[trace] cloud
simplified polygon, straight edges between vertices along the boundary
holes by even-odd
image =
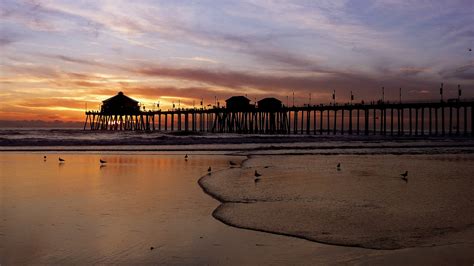
[[[37,97],[31,100],[20,101],[16,103],[17,106],[35,108],[56,109],[61,108],[65,108],[73,110],[83,111],[85,107],[85,101],[78,101],[77,99],[59,98],[54,97],[48,98],[43,98]],[[94,102],[89,102],[90,105],[95,104]]]
[[[440,73],[443,77],[447,79],[451,79],[452,78],[461,80],[466,82],[467,81],[471,81],[471,85],[474,80],[474,63],[470,63],[456,68],[455,69],[451,69],[445,70]]]
[[[215,70],[184,68],[172,68],[160,66],[150,66],[133,69],[138,74],[153,77],[166,77],[178,79],[183,79],[207,84],[210,86],[217,86],[229,88],[243,92],[250,88],[257,89],[259,94],[273,95],[277,94],[281,96],[295,91],[306,96],[308,92],[319,92],[330,91],[336,89],[345,95],[351,90],[355,91],[360,98],[374,98],[373,90],[378,90],[383,86],[394,90],[400,87],[411,88],[437,88],[434,82],[428,81],[423,79],[419,80],[411,77],[389,76],[379,78],[375,78],[361,74],[349,73],[339,73],[315,76],[294,76],[290,75],[282,76],[235,71],[223,70]]]
[[[209,63],[213,64],[217,64],[219,62],[217,61],[209,58],[197,56],[195,57],[175,57],[176,59],[185,60],[201,62]]]
[[[111,67],[111,64],[108,64],[104,62],[100,62],[96,60],[84,59],[76,57],[63,55],[61,54],[55,54],[35,53],[31,53],[32,55],[37,56],[41,56],[41,57],[53,59],[63,61],[63,62],[79,64],[89,66],[97,66],[107,68]]]
[[[0,18],[5,21],[14,21],[20,23],[33,30],[38,31],[56,31],[57,29],[56,25],[49,20],[55,13],[45,8],[41,2],[32,0],[28,1],[14,1],[4,0],[0,5],[1,12],[0,13]]]
[[[206,101],[213,101],[215,96],[220,99],[225,99],[236,93],[232,90],[226,89],[227,88],[207,87],[186,87],[164,86],[156,86],[154,87],[128,87],[126,91],[129,91],[135,95],[137,95],[149,98],[158,98],[163,97],[167,98],[172,97],[178,99],[188,99],[188,103],[193,100],[198,100],[203,99]]]
[[[282,37],[295,36],[295,34],[281,33],[238,34],[209,29],[202,29],[189,23],[183,23],[183,17],[171,17],[162,10],[156,6],[140,5],[136,7],[127,6],[130,12],[125,13],[107,4],[96,4],[96,10],[92,11],[81,5],[73,5],[57,2],[44,2],[27,5],[26,10],[36,10],[36,14],[30,14],[26,11],[19,12],[21,15],[39,20],[43,17],[50,18],[51,23],[61,24],[58,18],[67,17],[77,18],[81,28],[89,28],[94,35],[101,33],[127,42],[131,44],[159,51],[156,47],[148,42],[140,40],[136,37],[146,34],[160,33],[160,38],[172,41],[186,42],[204,47],[213,47],[228,51],[232,50],[253,57],[259,62],[267,62],[294,66],[298,68],[304,67],[315,69],[316,62],[308,56],[289,52],[284,49],[270,46],[272,42]],[[191,57],[197,60],[203,57]],[[163,16],[156,15],[163,14]]]
[[[369,98],[374,97],[374,91],[378,91],[382,86],[396,89],[400,87],[415,89],[435,90],[439,81],[419,74],[429,72],[430,68],[418,67],[403,67],[394,71],[387,68],[383,76],[375,76],[358,72],[341,72],[322,69],[317,73],[309,72],[272,72],[240,71],[223,68],[178,67],[156,64],[147,64],[143,62],[135,62],[131,65],[119,65],[102,63],[74,57],[57,55],[43,55],[67,62],[71,62],[86,66],[102,66],[109,70],[118,70],[124,73],[126,79],[116,75],[99,75],[87,73],[67,72],[48,67],[32,66],[24,65],[12,67],[17,73],[23,73],[37,77],[50,79],[49,83],[64,88],[75,86],[98,89],[103,88],[108,91],[104,95],[116,93],[116,88],[130,88],[132,92],[141,93],[146,96],[152,92],[154,98],[163,95],[174,96],[186,98],[198,98],[202,95],[211,98],[215,96],[224,97],[231,96],[239,90],[241,94],[284,96],[294,91],[300,94],[319,93],[329,92],[336,89],[344,95],[351,90],[358,93],[359,98]],[[468,78],[473,66],[465,66],[454,71],[442,73],[445,78]],[[167,84],[186,83],[191,85],[151,85],[149,80],[156,80],[156,78],[168,80]]]
[[[405,97],[429,99],[438,88],[441,82],[473,86],[473,68],[466,50],[472,45],[472,1],[398,1],[392,0],[370,1],[268,1],[264,0],[183,2],[179,1],[138,1],[108,0],[60,1],[0,0],[0,16],[2,20],[0,35],[0,46],[9,50],[1,67],[2,93],[10,93],[5,102],[13,103],[16,97],[25,101],[24,111],[31,116],[35,112],[46,113],[48,104],[70,111],[71,106],[58,106],[44,99],[50,97],[56,101],[61,96],[94,101],[114,95],[120,90],[149,102],[162,96],[188,101],[202,97],[211,102],[215,95],[221,99],[234,95],[248,94],[250,98],[268,96],[285,97],[294,91],[301,101],[311,93],[315,102],[328,102],[333,89],[337,90],[338,100],[347,100],[351,89],[358,99],[378,99],[382,85],[386,88],[386,98],[398,98],[398,88],[413,92]],[[472,90],[465,90],[466,97],[473,94]]]
[[[405,76],[414,76],[419,74],[428,72],[431,69],[429,68],[411,67],[403,67],[399,69],[400,73]]]
[[[21,39],[19,34],[2,28],[0,31],[0,47],[5,47],[10,45],[20,40]]]

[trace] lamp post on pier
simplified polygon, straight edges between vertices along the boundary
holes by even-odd
[[[458,101],[460,101],[461,93],[462,95],[460,84],[458,84]]]
[[[402,89],[400,86],[399,91],[399,101],[400,105],[402,102],[401,98],[402,100]]]
[[[443,101],[443,83],[441,83],[440,92],[440,99],[442,103]]]
[[[382,103],[384,103],[384,87],[382,87]]]

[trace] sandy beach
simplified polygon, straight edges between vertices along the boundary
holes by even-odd
[[[227,168],[229,159],[238,162],[246,158],[241,156],[191,155],[187,162],[183,159],[184,155],[137,153],[116,154],[106,153],[20,153],[0,153],[1,214],[0,227],[0,261],[1,265],[36,264],[92,264],[96,263],[129,264],[213,265],[292,264],[325,264],[330,262],[345,261],[363,256],[366,252],[360,249],[340,249],[299,239],[252,231],[247,231],[228,226],[212,217],[212,212],[220,204],[204,193],[197,183],[198,179],[206,173],[210,164],[216,172]],[[99,166],[99,157],[107,160],[107,166]],[[57,161],[59,155],[67,161],[62,164]],[[48,159],[45,163],[42,156],[46,154]],[[325,256],[314,256],[315,252]]]
[[[375,250],[394,250],[375,257],[351,262],[366,264],[424,264],[469,263],[473,261],[474,241],[472,190],[473,155],[361,155],[357,156],[271,155],[249,156],[240,167],[236,167],[203,177],[199,182],[205,191],[223,203],[214,211],[213,216],[225,223],[240,228],[297,237],[331,245],[359,247]],[[401,180],[400,175],[404,170],[410,173],[408,183]],[[255,169],[261,176],[256,184],[254,173]]]
[[[40,153],[2,152],[0,156],[2,217],[0,229],[0,250],[1,264],[79,264],[102,263],[224,264],[228,265],[289,264],[418,264],[470,263],[473,259],[472,203],[470,196],[472,189],[473,156],[469,154],[439,155],[336,155],[256,155],[244,156],[191,153],[187,162],[182,154],[164,154],[145,152],[90,152]],[[411,172],[408,184],[400,180],[398,175],[403,168]],[[254,184],[254,169],[263,175],[260,183]],[[106,158],[107,164],[101,167],[98,158]],[[62,165],[56,161],[59,156],[67,160]],[[337,171],[335,162],[342,162],[341,170]],[[230,160],[238,163],[237,167],[229,167]],[[206,174],[208,166],[213,166],[211,175]]]
[[[395,156],[397,155],[325,156],[300,155],[302,156],[252,156],[244,162],[241,168],[234,168],[201,178],[200,183],[208,193],[224,203],[214,212],[214,216],[225,223],[244,228],[295,236],[323,243],[345,246],[351,246],[385,250],[415,247],[425,247],[449,245],[461,243],[470,243],[474,240],[472,190],[473,155],[469,155]],[[410,172],[408,182],[401,181],[400,174],[406,171]],[[254,170],[262,175],[258,184],[254,180]],[[340,170],[335,166],[341,162]]]

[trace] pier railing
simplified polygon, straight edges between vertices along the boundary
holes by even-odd
[[[345,104],[313,105],[286,107],[276,110],[267,110],[256,108],[245,110],[232,110],[224,108],[177,109],[164,111],[146,111],[129,114],[108,114],[95,111],[87,111],[84,129],[95,130],[130,130],[153,131],[180,131],[226,133],[257,134],[324,134],[391,135],[474,136],[474,100],[451,100],[440,102],[381,102]]]

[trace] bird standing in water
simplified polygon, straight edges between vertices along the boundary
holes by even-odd
[[[102,164],[106,164],[107,162],[107,161],[100,159],[100,163]]]
[[[186,162],[188,159],[188,154],[185,154],[184,158]]]
[[[65,161],[65,160],[59,157],[58,159],[60,163],[66,162]]]
[[[341,165],[339,162],[337,165],[337,170],[340,171],[341,169]]]
[[[261,176],[260,172],[259,174],[257,170],[255,170],[254,175],[256,177],[260,177]]]
[[[208,170],[207,170],[210,175],[212,170],[211,167],[212,166],[209,166]]]
[[[408,173],[408,171],[405,171],[405,173],[399,175],[403,176],[400,178],[405,181],[407,184],[408,180],[408,177],[407,179]]]
[[[45,162],[47,160],[47,156],[45,156],[43,158]]]
[[[236,166],[237,164],[235,162],[231,161],[229,161],[229,165],[232,166]]]

